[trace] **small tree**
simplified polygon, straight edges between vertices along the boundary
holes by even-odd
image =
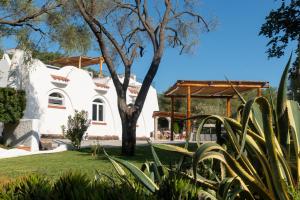
[[[78,150],[79,149],[80,149],[82,138],[84,134],[88,128],[90,123],[90,120],[88,120],[88,115],[87,111],[83,111],[83,110],[79,112],[76,109],[73,117],[70,115],[68,118],[67,129],[63,124],[62,129],[62,131],[65,137],[69,139],[74,147]]]

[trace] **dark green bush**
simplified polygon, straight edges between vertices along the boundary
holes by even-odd
[[[23,117],[23,112],[25,109],[26,103],[25,92],[21,90],[16,90],[12,88],[0,88],[0,122],[9,123],[14,123],[18,121]]]

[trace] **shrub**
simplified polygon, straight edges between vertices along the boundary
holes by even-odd
[[[83,136],[89,126],[90,122],[90,120],[88,120],[88,114],[86,111],[82,111],[78,112],[76,109],[73,117],[71,116],[68,117],[67,128],[64,126],[62,126],[62,131],[65,137],[69,139],[74,147],[76,148],[74,149],[80,149],[80,147],[82,139]]]
[[[25,92],[21,90],[16,90],[13,88],[0,88],[0,122],[4,123],[3,131],[2,136],[7,136],[12,132],[10,131],[11,127],[16,127],[18,121],[23,117],[23,113],[25,109],[26,105],[26,103]],[[0,143],[5,143],[5,137],[1,137],[0,139]]]
[[[69,172],[60,177],[54,184],[53,186],[51,198],[53,199],[68,200],[72,200],[79,199],[77,200],[86,199],[93,199],[93,195],[95,195],[95,192],[92,187],[91,182],[87,177],[86,175],[79,172]]]
[[[7,123],[14,123],[19,121],[23,116],[23,112],[25,108],[26,104],[25,92],[21,90],[16,90],[12,88],[0,88],[0,122]]]
[[[129,199],[134,200],[149,200],[154,199],[154,196],[149,196],[143,189],[137,185],[134,188],[130,185],[117,179],[98,178],[94,180],[89,179],[86,175],[77,171],[75,172],[70,172],[63,175],[52,184],[49,180],[42,176],[38,175],[30,175],[9,183],[4,186],[0,187],[0,199],[7,200],[57,200],[55,199],[64,200],[99,200],[97,199],[106,200],[125,200]],[[99,173],[97,173],[97,177],[99,177]]]
[[[0,199],[4,199],[11,200],[9,199],[28,200],[45,200],[49,199],[49,196],[51,189],[50,181],[43,176],[35,174],[25,177],[23,177],[14,182],[12,182],[3,186],[2,187],[0,193]]]

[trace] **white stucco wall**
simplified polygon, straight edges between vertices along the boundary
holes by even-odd
[[[29,119],[39,119],[39,134],[61,134],[61,126],[66,124],[68,116],[73,114],[75,110],[84,110],[88,111],[90,120],[92,117],[92,101],[97,98],[100,98],[104,103],[104,121],[97,124],[92,123],[87,132],[89,136],[103,136],[107,135],[112,136],[117,136],[121,139],[121,132],[122,128],[117,106],[117,95],[112,81],[109,77],[96,80],[91,78],[87,71],[71,66],[66,66],[59,69],[49,68],[43,63],[37,60],[35,60],[32,64],[27,85],[26,86],[27,103],[24,118]],[[155,89],[151,87],[148,94],[142,111],[137,124],[137,137],[149,137],[151,132],[154,130],[154,125],[152,115],[153,111],[157,111],[158,107],[157,94]],[[48,96],[53,92],[58,92],[64,96],[65,104],[63,109],[48,107]],[[53,82],[55,80],[50,76],[53,75],[60,76],[69,79],[66,85]],[[96,90],[95,81],[106,84],[110,88],[105,91]],[[132,79],[130,81],[130,85],[141,85],[133,79]],[[58,82],[65,83],[62,81],[55,81]],[[131,95],[129,91],[127,95]]]

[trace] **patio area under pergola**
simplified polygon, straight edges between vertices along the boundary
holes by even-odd
[[[191,130],[191,102],[193,98],[212,99],[226,99],[226,115],[227,117],[231,116],[231,99],[237,95],[236,91],[242,93],[253,90],[256,90],[256,95],[261,97],[263,88],[269,88],[269,82],[257,81],[219,81],[215,80],[209,81],[182,80],[181,80],[178,80],[175,84],[168,89],[164,94],[164,96],[171,99],[171,109],[170,113],[171,125],[171,140],[175,139],[174,138],[173,126],[175,117],[174,106],[175,99],[182,98],[186,98],[186,111],[185,115],[186,123],[186,134],[190,134]]]

